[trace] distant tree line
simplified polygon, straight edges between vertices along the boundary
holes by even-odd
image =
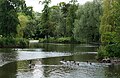
[[[102,14],[103,13],[102,8],[102,1],[98,0],[94,0],[93,2],[88,2],[83,5],[78,4],[77,1],[78,0],[71,0],[69,3],[61,2],[57,5],[55,6],[49,7],[50,0],[45,0],[44,3],[44,8],[41,14],[39,28],[38,34],[39,32],[39,37],[47,38],[50,37],[59,38],[63,37],[63,38],[67,37],[70,38],[71,42],[73,41],[84,42],[88,42],[86,43],[93,42],[99,42],[100,40],[99,28],[100,24],[100,17]]]
[[[44,8],[42,11],[42,13],[37,13],[33,11],[32,7],[27,7],[24,0],[0,0],[0,30],[0,35],[4,36],[2,37],[7,37],[7,36],[11,37],[30,38],[38,39],[41,38],[47,38],[47,39],[52,37],[56,38],[60,38],[63,37],[63,38],[67,37],[71,39],[71,41],[90,42],[99,42],[100,35],[99,33],[100,19],[99,19],[102,14],[102,1],[96,0],[95,0],[92,2],[87,2],[87,3],[83,5],[79,5],[77,2],[77,0],[72,0],[68,3],[62,2],[61,1],[58,5],[49,7],[51,0],[45,0],[41,2],[44,6]]]

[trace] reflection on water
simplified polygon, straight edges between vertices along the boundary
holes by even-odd
[[[45,44],[44,43],[42,44],[43,43],[36,45],[37,44],[33,45],[35,44],[31,45],[31,47],[40,47],[44,50],[42,51],[55,52],[53,51],[60,52],[70,52],[68,53],[72,52],[70,53],[79,52],[92,52],[97,50],[95,49],[99,46],[87,44],[53,44],[55,43]]]
[[[45,52],[40,49],[17,49],[17,51],[12,50],[10,50],[14,52],[6,52],[8,53],[1,52],[0,55],[0,66],[4,65],[5,64],[13,61],[22,60],[27,60],[41,58],[55,57],[66,56],[72,55],[70,53],[66,53],[56,52]]]
[[[32,48],[24,49],[8,49],[10,50],[5,49],[1,49],[0,52],[0,78],[119,78],[120,76],[120,67],[119,65],[115,66],[111,66],[103,64],[97,63],[95,59],[97,46],[91,45],[86,44],[88,45],[83,44],[79,45],[71,44],[39,44],[35,45],[31,45]],[[60,62],[63,58],[67,61],[72,61],[79,62],[79,65],[75,64],[64,64]],[[87,61],[92,62],[92,64],[85,62]],[[36,47],[38,48],[35,48]]]

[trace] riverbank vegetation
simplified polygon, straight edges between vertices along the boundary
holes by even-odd
[[[24,30],[27,24],[28,20],[32,19],[32,7],[27,7],[24,0],[0,0],[0,47],[2,48],[6,47],[5,48],[19,47],[24,48],[22,47],[27,47],[28,45],[28,40],[26,39],[24,39],[24,37],[23,33],[25,32]]]
[[[72,37],[62,37],[58,38],[50,37],[51,38],[46,39],[48,38],[39,38],[39,42],[42,43],[48,43],[46,42],[51,43],[82,43],[77,41],[72,41],[74,40],[70,38]]]
[[[109,0],[104,0],[103,3],[103,8],[104,8],[102,17],[101,18],[101,22],[99,30],[100,29],[101,38],[101,42],[102,44],[99,49],[98,57],[102,58],[107,57],[112,57],[112,58],[116,57],[120,57],[120,21],[119,23],[120,19],[120,1],[118,0],[111,0],[107,1]]]
[[[0,48],[24,48],[29,46],[29,41],[27,39],[21,38],[0,38]]]
[[[120,10],[120,1],[118,0],[94,0],[90,2],[88,2],[82,5],[77,2],[77,0],[70,0],[70,2],[69,3],[61,2],[56,5],[50,6],[48,5],[50,4],[52,0],[48,0],[40,1],[39,4],[44,6],[44,7],[41,13],[35,12],[34,12],[32,7],[30,7],[26,6],[25,0],[0,0],[0,47],[3,46],[3,47],[7,45],[8,46],[19,45],[21,46],[28,45],[28,40],[26,39],[38,39],[40,43],[41,42],[68,43],[100,43],[101,45],[99,49],[98,50],[98,58],[111,57],[120,57],[120,49],[119,51],[120,46],[120,42],[119,38],[120,30],[119,32],[120,26],[119,20],[120,16],[119,12]],[[40,8],[42,7],[37,7]]]

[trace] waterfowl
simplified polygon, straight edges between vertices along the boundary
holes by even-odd
[[[92,65],[91,61],[90,64],[91,65]]]
[[[35,66],[34,62],[33,64],[31,59],[29,62],[29,66],[28,64],[29,68],[34,68]]]
[[[63,59],[59,62],[66,65],[74,66],[72,65],[78,65],[79,67],[80,63],[79,62],[73,61],[68,61],[70,60],[66,61]]]

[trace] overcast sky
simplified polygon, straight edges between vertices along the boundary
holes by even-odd
[[[43,5],[38,3],[40,2],[39,1],[41,0],[25,0],[27,5],[28,6],[32,6],[34,11],[39,12],[41,12],[42,8],[43,10]],[[52,5],[56,5],[61,2],[69,2],[71,0],[50,0],[52,1],[50,5],[51,6]],[[92,0],[79,0],[77,1],[81,4],[83,4],[88,1],[94,1]]]

